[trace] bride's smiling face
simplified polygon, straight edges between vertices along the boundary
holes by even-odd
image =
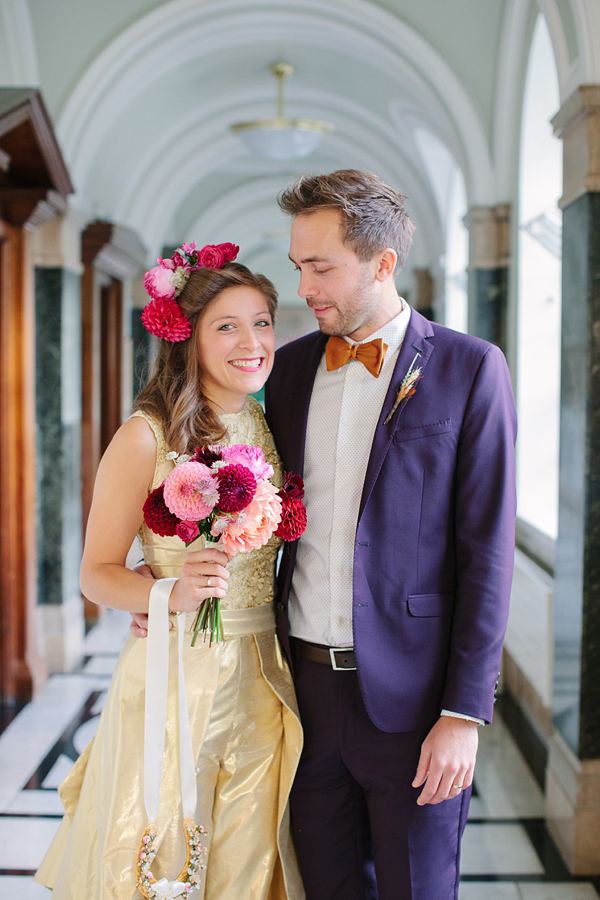
[[[260,291],[252,287],[241,285],[225,289],[212,300],[202,314],[197,330],[198,346],[202,371],[202,392],[216,412],[236,412],[242,409],[248,394],[256,392],[264,385],[273,365],[275,346],[273,323],[266,298]]]

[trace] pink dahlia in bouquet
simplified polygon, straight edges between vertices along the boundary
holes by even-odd
[[[195,450],[194,456],[167,454],[176,466],[160,486],[149,494],[143,509],[144,521],[150,530],[163,536],[178,536],[188,546],[202,534],[208,542],[216,543],[230,557],[239,552],[247,552],[264,546],[273,534],[285,541],[297,540],[306,528],[306,513],[303,501],[303,483],[300,476],[285,474],[284,487],[279,490],[270,480],[274,472],[259,446],[237,445],[229,447],[212,445]],[[192,647],[195,643],[199,630],[210,633],[211,642],[224,640],[219,598],[209,598],[200,606],[193,628]]]

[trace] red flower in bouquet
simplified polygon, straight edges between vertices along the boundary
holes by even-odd
[[[285,472],[283,486],[279,493],[282,503],[282,515],[281,522],[275,532],[276,536],[285,541],[295,541],[305,532],[307,521],[306,510],[303,502],[304,488],[302,477]]]
[[[226,513],[235,513],[245,509],[254,498],[257,488],[256,478],[248,468],[239,464],[231,464],[217,470],[219,501],[219,509]]]
[[[169,510],[164,501],[164,483],[149,494],[143,506],[143,517],[149,529],[155,533],[165,537],[175,536],[180,519]]]

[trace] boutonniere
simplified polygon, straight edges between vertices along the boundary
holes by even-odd
[[[415,368],[415,364],[421,355],[421,350],[417,352],[411,363],[407,372],[402,381],[393,405],[383,424],[387,425],[391,419],[399,405],[405,400],[413,396],[416,391],[416,383],[420,380],[422,371],[421,367]]]

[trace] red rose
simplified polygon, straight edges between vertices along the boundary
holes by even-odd
[[[182,539],[184,543],[189,544],[197,538],[199,534],[199,529],[198,524],[194,521],[182,521],[177,525],[176,532],[177,536]]]
[[[207,245],[199,251],[198,258],[198,265],[207,268],[220,269],[224,264],[226,260],[225,254],[219,245]]]
[[[228,262],[235,260],[239,252],[239,246],[228,242],[217,245],[223,252],[225,257],[225,261]]]

